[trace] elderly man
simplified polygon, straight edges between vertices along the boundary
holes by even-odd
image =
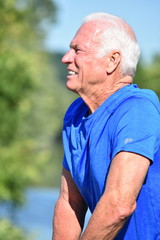
[[[132,84],[133,79],[140,53],[134,32],[128,24],[118,17],[103,13],[96,13],[86,17],[82,25],[71,42],[69,51],[64,55],[62,62],[67,65],[68,73],[66,85],[68,89],[77,93],[80,97],[73,102],[67,111],[64,120],[63,136],[64,156],[60,195],[55,207],[53,226],[53,240],[109,240],[113,239],[120,240],[160,240],[160,113],[159,100],[153,91],[139,89],[137,85]],[[92,214],[87,226],[83,233],[82,232],[85,216],[88,206]]]

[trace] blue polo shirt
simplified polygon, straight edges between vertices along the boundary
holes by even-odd
[[[115,239],[118,240],[144,240],[160,240],[160,106],[159,101],[156,95],[153,91],[140,89],[135,85],[129,85],[122,88],[109,97],[94,113],[88,116],[88,107],[80,97],[73,102],[67,111],[64,120],[63,136],[64,154],[63,166],[70,172],[80,192],[84,198],[91,212],[93,212],[96,205],[104,191],[106,179],[112,159],[118,152],[123,151],[133,152],[144,156],[150,159],[152,164],[149,169],[148,173],[137,200],[137,206],[135,211]]]

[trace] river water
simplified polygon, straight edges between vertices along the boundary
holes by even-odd
[[[11,216],[11,214],[7,206],[5,205],[0,205],[0,217],[5,217],[12,220],[17,225],[26,231],[29,236],[29,240],[51,240],[52,230],[52,223],[53,211],[55,203],[58,197],[59,191],[58,189],[35,188],[30,188],[25,191],[26,198],[26,202],[22,207],[18,208],[14,211],[14,215]],[[90,216],[90,212],[87,212],[86,221],[85,226]]]

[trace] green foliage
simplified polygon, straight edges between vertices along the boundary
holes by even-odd
[[[54,170],[53,161],[54,150],[52,151],[59,127],[59,113],[55,116],[53,112],[58,110],[59,107],[57,103],[58,93],[61,88],[57,78],[53,67],[48,60],[48,54],[43,51],[43,41],[45,33],[45,23],[49,24],[55,22],[55,3],[51,0],[2,0],[0,3],[0,93],[0,163],[0,202],[8,201],[13,206],[24,203],[24,189],[31,184],[38,184],[43,177],[43,175],[48,176],[46,167],[52,160],[52,167]],[[25,240],[24,235],[19,229],[14,227],[8,221],[0,220],[0,240]]]
[[[57,178],[60,174],[60,170],[57,172],[57,166],[61,169],[62,150],[60,136],[62,121],[65,110],[71,101],[67,92],[60,83],[58,73],[54,66],[54,61],[50,62],[50,54],[44,51],[43,46],[43,42],[45,31],[45,24],[53,23],[55,20],[55,12],[56,8],[53,0],[4,0],[0,2],[0,98],[0,162],[1,166],[0,171],[0,201],[10,201],[16,204],[20,204],[24,202],[23,192],[25,187],[31,184],[42,185],[51,184],[52,186],[58,184]]]
[[[159,72],[160,66],[160,54],[157,53],[149,64],[145,64],[142,62],[140,62],[138,66],[136,75],[134,81],[134,82],[138,84],[139,87],[147,89],[151,89],[157,93],[160,98],[160,83],[159,85],[160,77],[160,70]]]
[[[17,143],[1,147],[0,148],[1,157],[0,160],[1,164],[0,173],[0,200],[3,201],[10,201],[14,204],[22,204],[24,200],[23,190],[26,185],[27,178],[27,174],[23,160],[24,161],[26,157],[22,155],[24,155],[24,150],[22,150],[22,146],[21,143]],[[18,148],[20,144],[21,148]]]
[[[27,93],[32,87],[32,81],[31,77],[27,71],[27,64],[19,55],[18,58],[14,55],[14,51],[13,53],[8,51],[0,55],[0,71],[1,75],[0,84],[0,107],[1,111],[0,120],[0,135],[1,137],[0,142],[3,146],[3,144],[8,144],[13,141],[16,136],[17,130],[21,116],[22,118],[20,111],[20,104],[22,100],[26,97]]]
[[[0,56],[0,130],[0,162],[1,166],[0,171],[0,201],[11,201],[18,204],[23,202],[23,191],[24,187],[38,176],[38,170],[34,164],[32,164],[34,152],[34,142],[26,130],[27,120],[31,113],[33,106],[32,95],[39,87],[40,82],[43,78],[39,77],[43,74],[45,67],[41,66],[40,71],[38,65],[41,61],[44,65],[48,64],[43,59],[43,55],[37,47],[33,50],[35,46],[41,46],[43,39],[43,29],[38,26],[45,20],[53,21],[55,6],[51,0],[41,1],[36,0],[32,1],[25,1],[9,0],[0,2]],[[40,8],[44,8],[40,12]],[[32,128],[34,130],[34,124]]]
[[[26,240],[26,238],[23,232],[18,228],[12,225],[9,221],[5,220],[0,220],[0,240]]]

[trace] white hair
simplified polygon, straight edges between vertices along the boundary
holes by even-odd
[[[96,34],[95,32],[96,41],[100,42],[102,47],[100,48],[98,52],[98,56],[101,57],[113,50],[120,50],[122,55],[121,66],[121,70],[124,75],[129,75],[133,77],[135,73],[137,64],[139,60],[140,54],[140,49],[133,31],[131,27],[124,21],[120,18],[109,14],[103,13],[94,13],[84,18],[83,23],[86,23],[90,21],[94,21],[99,22],[103,24],[103,29],[101,28],[97,29]]]

